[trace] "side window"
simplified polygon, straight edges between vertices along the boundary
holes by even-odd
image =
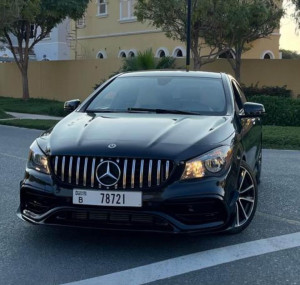
[[[237,87],[240,97],[244,105],[247,101],[247,100],[239,84],[235,82],[234,82]]]
[[[241,97],[239,93],[237,85],[232,81],[232,86],[234,94],[235,104],[235,108],[236,108],[238,112],[243,109],[243,103],[245,102],[243,102]]]

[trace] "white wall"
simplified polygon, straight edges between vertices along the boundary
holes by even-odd
[[[70,20],[66,19],[60,24],[51,31],[50,37],[43,40],[34,46],[34,50],[36,57],[37,62],[42,60],[44,55],[50,60],[70,60],[70,50],[67,39],[69,33],[70,25]],[[14,37],[12,37],[13,46],[17,46],[17,39]]]
[[[34,50],[36,57],[38,61],[42,60],[44,55],[50,60],[70,60],[70,49],[67,42],[67,39],[70,27],[70,21],[68,19],[64,21],[51,31],[50,37],[43,40],[35,46]]]

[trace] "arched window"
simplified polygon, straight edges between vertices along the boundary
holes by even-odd
[[[161,58],[166,56],[164,49],[163,51],[162,49],[159,53],[159,57]]]
[[[269,50],[270,51],[266,51],[262,53],[261,58],[262,59],[275,59],[275,56],[273,52]]]
[[[131,50],[128,54],[128,57],[135,57],[135,55]]]
[[[121,50],[119,53],[118,57],[121,58],[127,58],[127,52],[125,50]]]
[[[105,51],[102,50],[98,52],[96,58],[99,59],[106,59],[107,57],[107,55]]]
[[[137,56],[137,51],[132,49],[133,50],[129,50],[128,55],[128,57],[133,57]]]
[[[177,58],[178,57],[183,57],[183,53],[182,50],[177,50],[175,54]]]
[[[164,57],[169,56],[169,52],[167,48],[162,47],[158,49],[157,50],[155,56],[156,58],[160,58]]]
[[[184,48],[182,47],[176,47],[173,52],[173,57],[179,58],[184,57],[186,56],[186,52]]]

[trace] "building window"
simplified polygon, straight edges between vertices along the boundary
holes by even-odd
[[[175,55],[174,53],[175,57],[183,57],[183,53],[182,50],[178,49],[175,53]]]
[[[184,57],[186,56],[186,52],[184,48],[182,47],[176,47],[174,50],[172,56],[173,54],[173,57],[179,58]]]
[[[135,56],[134,52],[130,51],[128,54],[129,57],[135,57]]]
[[[107,15],[107,0],[98,0],[98,16],[103,16]]]
[[[106,59],[107,57],[107,55],[105,51],[101,50],[100,50],[97,55],[96,58],[99,59]]]
[[[84,28],[86,24],[85,21],[85,16],[81,17],[83,18],[78,19],[76,25],[77,23],[77,28]]]
[[[159,53],[158,57],[160,58],[165,57],[166,57],[166,54],[164,50],[160,50]]]
[[[132,49],[132,51],[131,49],[128,53],[128,57],[133,57],[137,56],[137,51]]]
[[[261,59],[275,59],[275,56],[273,52],[271,51],[267,51],[263,52],[263,54],[261,55]]]
[[[169,52],[167,48],[162,47],[158,49],[157,50],[155,56],[156,58],[160,58],[164,57],[169,56]]]
[[[134,15],[134,11],[135,1],[137,0],[120,0],[120,20],[134,20],[137,18]]]
[[[127,54],[125,50],[121,50],[119,53],[118,57],[121,58],[127,58]]]

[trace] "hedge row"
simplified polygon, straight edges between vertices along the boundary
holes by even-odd
[[[292,97],[292,91],[288,89],[287,90],[287,86],[281,86],[283,87],[275,86],[266,86],[258,87],[258,85],[253,85],[249,86],[242,86],[242,88],[246,96],[249,97],[260,95],[273,96],[283,97],[288,98]]]
[[[0,119],[4,119],[11,118],[11,116],[7,114],[1,109],[0,110]]]
[[[267,113],[263,119],[263,125],[289,126],[300,126],[300,100],[298,99],[278,97],[279,96],[267,96],[261,95],[263,96],[248,96],[248,101],[264,104]]]

